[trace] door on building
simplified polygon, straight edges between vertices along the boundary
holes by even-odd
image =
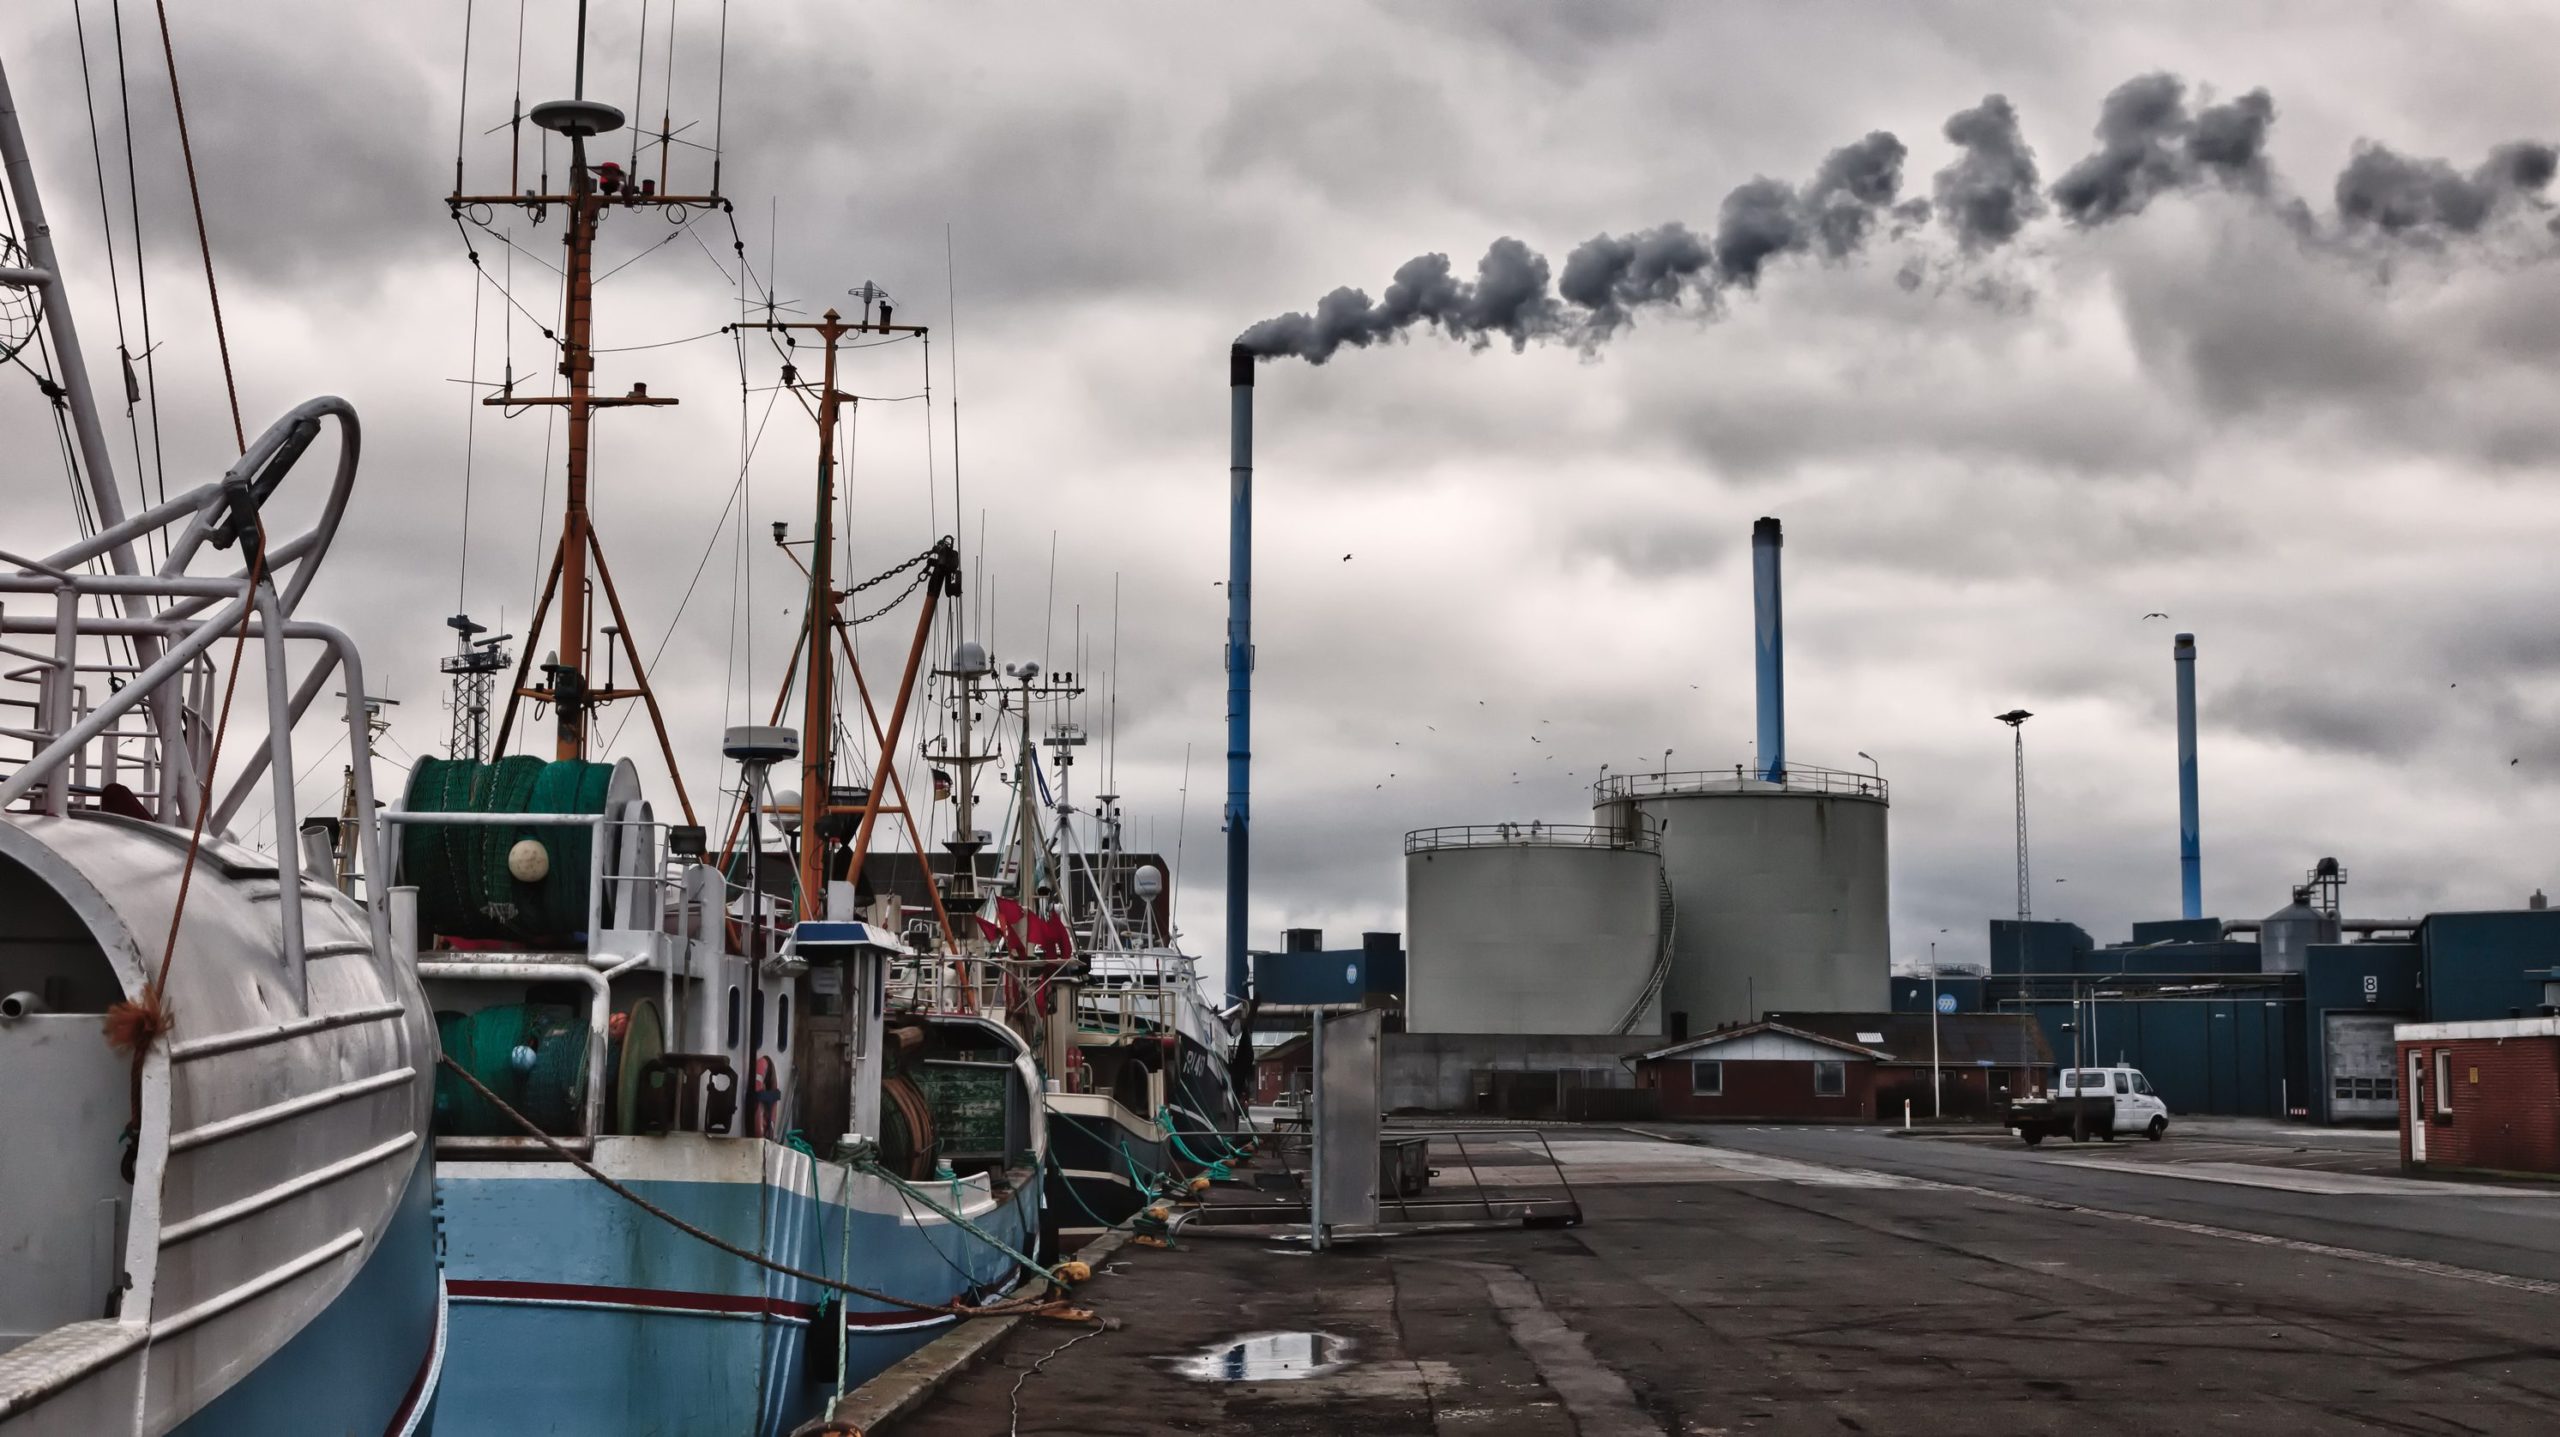
[[[2324,1015],[2325,1082],[2331,1121],[2391,1120],[2397,1117],[2398,1107],[2394,1078],[2393,1016],[2358,1012],[2331,1012]]]
[[[2422,1165],[2427,1161],[2428,1095],[2423,1050],[2413,1048],[2407,1052],[2406,1091],[2408,1098],[2406,1119],[2411,1163]]]

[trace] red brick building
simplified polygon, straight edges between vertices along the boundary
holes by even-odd
[[[1637,1058],[1637,1086],[1658,1091],[1660,1116],[1667,1119],[1857,1120],[1873,1116],[1877,1064],[1888,1055],[1876,1049],[1770,1022],[1736,1025]]]
[[[2396,1030],[2402,1160],[2410,1168],[2560,1174],[2560,1017],[2401,1025]]]

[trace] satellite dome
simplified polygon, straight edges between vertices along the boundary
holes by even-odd
[[[1163,872],[1152,864],[1138,867],[1132,876],[1132,889],[1141,900],[1152,901],[1161,896],[1165,885]]]
[[[991,668],[985,649],[975,640],[963,640],[955,650],[952,665],[953,673],[965,676],[978,676],[988,673]]]

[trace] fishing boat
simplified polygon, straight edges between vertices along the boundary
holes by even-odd
[[[893,769],[918,668],[962,574],[947,539],[896,566],[900,595],[849,618],[836,565],[838,354],[846,346],[922,335],[868,295],[858,318],[740,320],[825,361],[780,374],[816,416],[816,481],[799,643],[770,721],[727,731],[716,789],[730,798],[720,834],[696,815],[653,686],[588,506],[590,421],[604,410],[673,400],[595,385],[595,251],[599,224],[625,214],[720,210],[715,160],[708,189],[638,180],[595,144],[625,122],[616,108],[580,96],[535,106],[523,117],[566,153],[564,185],[451,195],[457,219],[513,205],[565,227],[559,395],[492,394],[490,404],[563,409],[568,433],[559,542],[519,656],[461,614],[452,619],[455,739],[446,758],[422,761],[382,823],[398,864],[393,929],[433,996],[444,1057],[434,1136],[454,1320],[442,1414],[459,1431],[783,1433],[958,1321],[1047,1301],[1055,1276],[1042,1218],[1047,1119],[1033,1037],[1003,1012],[925,1010],[895,994],[950,960],[946,918],[863,897],[862,864],[884,816],[909,821]],[[906,675],[884,721],[852,661],[849,628],[915,601]],[[650,794],[633,764],[593,758],[595,715],[626,701],[647,708],[672,795]],[[867,768],[842,734],[858,689],[878,765]],[[549,740],[519,753],[536,708],[551,714]],[[597,644],[590,594],[611,614]],[[545,664],[530,665],[556,613]]]
[[[1158,1198],[1187,1192],[1196,1178],[1223,1176],[1250,1152],[1249,1121],[1229,1071],[1237,1040],[1229,1016],[1209,1002],[1194,959],[1174,942],[1169,881],[1160,857],[1126,852],[1117,794],[1101,794],[1089,811],[1076,804],[1072,780],[1082,727],[1061,717],[1035,742],[1038,711],[1068,705],[1083,691],[1073,677],[1044,676],[1032,661],[1006,669],[1015,686],[996,685],[996,708],[1014,727],[1010,841],[996,868],[998,891],[981,905],[990,939],[1009,944],[1015,958],[1044,962],[1032,1000],[1053,1036],[1047,1067],[1051,1141],[1050,1203],[1062,1223],[1110,1227],[1125,1224]],[[966,751],[980,683],[994,667],[971,647],[959,667],[955,706],[964,751],[952,756],[964,777],[979,759]],[[971,907],[975,893],[959,893],[947,901],[954,907]],[[963,783],[962,830],[968,832],[969,792]],[[973,866],[954,865],[955,880],[967,877]]]
[[[427,1141],[436,1037],[419,980],[392,949],[382,856],[368,831],[297,804],[296,725],[333,678],[342,685],[349,791],[360,811],[372,802],[363,663],[345,634],[298,611],[354,493],[360,426],[344,399],[317,398],[286,412],[217,477],[127,516],[15,104],[0,71],[0,148],[14,223],[0,249],[0,302],[27,327],[0,329],[0,353],[50,342],[46,397],[55,404],[89,504],[85,538],[37,557],[0,549],[0,845],[0,1155],[0,1431],[17,1434],[425,1432],[446,1342]],[[309,480],[290,485],[313,443],[335,444],[335,470],[312,518]],[[249,802],[273,803],[273,852],[237,837]],[[12,507],[10,528],[34,528],[27,509]]]

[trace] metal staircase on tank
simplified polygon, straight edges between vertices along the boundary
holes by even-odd
[[[1626,1013],[1613,1028],[1614,1035],[1631,1034],[1640,1022],[1647,1007],[1654,1002],[1664,987],[1673,958],[1676,923],[1676,909],[1667,876],[1658,874],[1658,922],[1659,938],[1657,956],[1643,987]]]

